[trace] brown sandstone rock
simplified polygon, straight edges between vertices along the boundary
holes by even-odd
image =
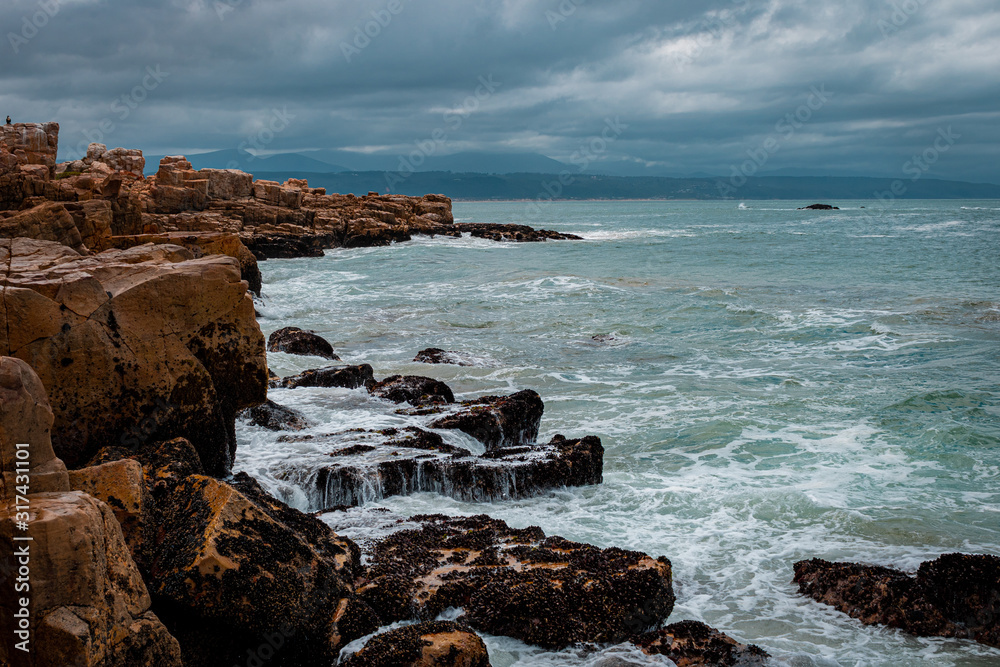
[[[53,176],[58,145],[59,124],[52,122],[48,123],[18,123],[0,126],[0,144],[5,145],[9,152],[17,157],[21,164],[34,165],[43,165],[48,168],[49,176]]]
[[[73,217],[62,203],[47,202],[5,218],[0,218],[0,237],[7,238],[22,237],[60,243],[73,249],[82,254],[87,254],[88,250]]]
[[[345,662],[345,667],[490,667],[488,650],[482,639],[468,628],[457,623],[443,621],[439,622],[428,622],[407,626],[376,635],[364,647]]]
[[[317,356],[331,360],[338,361],[341,359],[334,352],[332,345],[313,331],[304,331],[297,327],[286,327],[273,332],[268,339],[268,351],[300,355]]]
[[[102,445],[126,445],[184,435],[196,446],[207,472],[221,475],[229,471],[235,451],[234,419],[237,412],[266,399],[266,363],[263,340],[236,260],[218,255],[194,260],[190,252],[175,245],[141,246],[124,251],[113,250],[85,259],[64,246],[50,242],[17,239],[0,242],[0,263],[10,270],[2,279],[4,308],[0,315],[0,352],[28,361],[48,388],[54,410],[53,443],[56,453],[74,467],[85,464]]]
[[[15,665],[91,665],[104,667],[181,666],[179,646],[150,608],[150,596],[129,553],[116,518],[106,504],[80,491],[70,491],[65,467],[53,454],[48,432],[53,418],[40,380],[23,361],[3,356],[0,360],[0,467],[4,474],[4,494],[0,508],[0,553],[11,554],[27,545],[30,551],[32,634],[28,656],[12,649],[17,598],[9,595],[0,596],[0,630],[8,639],[0,644],[0,663]],[[12,470],[17,473],[15,443],[28,442],[31,462],[26,532],[15,527],[14,486],[24,486],[24,480],[9,477]],[[15,570],[4,567],[0,569],[0,588],[13,591]],[[13,541],[14,535],[30,535],[31,542]]]

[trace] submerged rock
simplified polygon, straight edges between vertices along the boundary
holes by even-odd
[[[765,667],[768,663],[769,654],[756,646],[742,644],[706,624],[693,621],[683,621],[668,626],[656,632],[647,633],[633,641],[648,655],[662,655],[669,658],[680,667]]]
[[[453,403],[455,399],[452,391],[444,382],[421,376],[410,376],[394,375],[372,386],[368,391],[373,395],[397,403],[408,403],[418,407],[422,406]]]
[[[673,610],[672,570],[668,559],[615,548],[603,549],[545,535],[540,528],[512,529],[506,523],[484,516],[453,518],[437,515],[412,517],[422,528],[397,532],[378,543],[370,557],[370,566],[356,591],[384,620],[431,619],[449,607],[465,609],[459,620],[480,631],[514,637],[546,648],[563,648],[578,642],[618,643],[661,623]]]
[[[353,366],[333,366],[320,369],[308,370],[295,376],[285,378],[279,381],[269,383],[271,387],[295,389],[301,387],[324,387],[328,388],[337,387],[351,389],[363,387],[369,388],[375,385],[374,373],[372,367],[367,364]]]
[[[346,667],[490,667],[489,657],[486,645],[481,638],[465,626],[454,622],[438,621],[406,626],[377,635],[368,641],[363,648],[342,664]]]
[[[850,563],[834,563],[819,559],[797,562],[794,567],[800,593],[836,608],[868,625],[884,625],[902,629],[918,636],[935,636],[969,638],[988,645],[1000,647],[1000,557],[989,555],[970,555],[954,553],[921,564],[915,578],[892,568]]]
[[[433,364],[446,364],[462,366],[471,366],[476,365],[469,359],[460,353],[452,351],[448,351],[438,348],[428,348],[419,352],[416,356],[413,361],[422,363]]]
[[[312,425],[306,417],[296,410],[280,405],[269,399],[264,404],[247,409],[239,414],[240,418],[247,419],[254,425],[273,431],[292,430],[298,431],[308,428]]]
[[[580,236],[548,230],[537,230],[526,225],[491,223],[456,223],[451,227],[462,232],[468,232],[474,237],[496,241],[511,242],[542,242],[548,240],[584,240]]]
[[[604,451],[599,439],[592,436],[572,441],[557,435],[550,443],[494,450],[477,457],[466,449],[446,444],[439,434],[412,427],[400,430],[390,429],[381,432],[353,431],[326,437],[328,457],[284,463],[275,473],[278,478],[304,488],[313,507],[355,506],[396,495],[431,492],[470,502],[484,502],[525,497],[563,486],[581,486],[601,483]],[[322,447],[325,440],[307,436],[315,444]]]
[[[445,416],[433,422],[429,427],[443,429],[456,429],[465,432],[483,443],[488,451],[506,447],[517,446],[533,443],[537,438],[544,405],[539,395],[531,390],[525,390],[503,397],[489,396],[461,403],[462,411]]]
[[[267,349],[271,352],[283,352],[296,355],[318,356],[338,362],[341,358],[335,354],[332,345],[313,331],[305,331],[296,327],[287,327],[273,332],[268,339]]]
[[[801,207],[797,210],[839,210],[839,208],[831,205],[825,204],[814,204],[805,207]]]

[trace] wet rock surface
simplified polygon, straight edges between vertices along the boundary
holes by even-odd
[[[284,388],[293,389],[301,387],[322,387],[331,388],[335,387],[353,389],[363,387],[367,388],[375,385],[374,372],[371,366],[367,364],[352,366],[333,366],[320,369],[308,370],[300,374],[268,383],[273,388]]]
[[[798,210],[839,210],[839,208],[831,205],[825,204],[814,204],[808,206],[799,208]]]
[[[460,430],[470,435],[483,443],[488,451],[508,447],[529,444],[536,440],[542,415],[544,410],[544,405],[539,395],[531,390],[524,390],[508,396],[488,396],[461,403],[461,410],[456,413],[444,416],[430,424],[431,428]]]
[[[482,639],[467,627],[454,622],[438,621],[410,625],[377,635],[370,640],[363,648],[343,663],[347,667],[490,667],[487,648]]]
[[[273,332],[268,339],[267,349],[271,352],[283,352],[296,355],[318,356],[330,360],[339,361],[340,357],[335,354],[332,345],[313,331],[305,331],[296,327],[287,327]]]
[[[683,621],[668,626],[658,631],[644,634],[633,641],[648,655],[662,655],[668,657],[679,667],[766,667],[770,655],[755,645],[742,644],[706,624],[693,621]]]
[[[853,563],[837,563],[816,559],[796,563],[794,580],[799,586],[799,592],[823,603],[828,604],[868,625],[884,625],[901,629],[918,636],[941,636],[973,639],[988,645],[1000,647],[1000,557],[989,555],[971,555],[954,553],[922,563],[915,577],[891,568]]]
[[[487,223],[455,223],[452,227],[456,230],[470,233],[473,237],[502,242],[543,242],[549,240],[584,240],[580,236],[548,230],[537,230],[529,226],[513,224]]]
[[[433,492],[466,501],[493,501],[532,496],[554,488],[597,484],[602,481],[604,451],[599,439],[592,436],[571,441],[557,435],[549,443],[494,450],[478,457],[467,449],[447,444],[439,434],[414,427],[376,431],[360,430],[322,436],[300,436],[327,454],[310,460],[302,459],[285,463],[273,472],[278,478],[304,488],[313,508],[355,506],[396,495],[409,495],[420,492]],[[286,441],[294,442],[297,436],[287,436]]]
[[[422,527],[394,533],[377,544],[371,554],[368,570],[359,582],[358,593],[384,620],[431,619],[447,608],[465,609],[459,621],[483,632],[514,637],[539,646],[560,649],[579,642],[618,643],[657,625],[670,615],[674,601],[671,566],[668,559],[615,548],[603,549],[544,535],[540,528],[512,529],[504,522],[484,516],[456,518],[435,515],[410,518]]]
[[[419,352],[414,359],[415,362],[431,364],[446,364],[462,366],[475,366],[473,362],[468,356],[458,352],[452,351],[448,351],[438,348],[428,348]]]
[[[309,428],[312,424],[302,413],[287,407],[278,404],[269,399],[264,404],[242,411],[238,416],[249,421],[254,425],[273,431],[283,431],[287,430],[298,431]]]
[[[414,406],[423,406],[453,403],[455,399],[452,391],[445,383],[428,377],[407,375],[394,375],[372,386],[368,391],[373,395],[397,403],[408,403]]]

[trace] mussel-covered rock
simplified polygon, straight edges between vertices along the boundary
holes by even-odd
[[[457,623],[445,621],[435,621],[406,626],[374,636],[364,647],[344,663],[344,667],[490,667],[488,651],[482,639],[467,627]]]
[[[757,646],[742,644],[706,624],[694,621],[682,621],[670,625],[658,631],[645,634],[633,641],[647,654],[668,656],[679,667],[765,667],[769,655]]]
[[[367,364],[351,366],[333,366],[320,369],[307,370],[297,375],[270,382],[269,387],[276,388],[323,387],[329,388],[334,387],[353,389],[361,387],[372,387],[375,383],[373,368]]]
[[[972,555],[952,553],[921,564],[915,577],[891,568],[853,563],[837,563],[816,559],[796,563],[794,581],[799,584],[799,592],[831,606],[869,625],[879,624],[902,629],[915,635],[968,638],[1000,648],[1000,557],[989,555]]]
[[[431,428],[460,430],[472,436],[483,443],[488,451],[505,447],[518,446],[533,443],[537,437],[544,408],[543,402],[538,394],[531,390],[524,390],[508,396],[488,396],[473,400],[462,402],[460,411],[442,417],[431,424]]]
[[[454,396],[452,391],[445,383],[428,377],[407,375],[394,375],[372,386],[368,391],[373,395],[398,403],[408,403],[415,406],[421,406],[441,404],[454,402]]]
[[[316,356],[335,361],[339,361],[340,357],[335,354],[332,345],[322,337],[311,331],[306,331],[296,327],[285,327],[274,332],[269,336],[267,348],[269,352],[281,352],[298,355]]]

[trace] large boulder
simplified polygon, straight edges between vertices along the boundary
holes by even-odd
[[[458,429],[470,435],[483,443],[488,451],[507,447],[524,445],[533,443],[537,437],[544,406],[540,396],[532,390],[524,390],[508,396],[489,396],[463,402],[461,411],[442,417],[431,424],[431,428],[450,429]]]
[[[1000,648],[1000,556],[956,554],[945,554],[936,560],[922,563],[915,578],[892,568],[853,563],[835,563],[819,559],[798,562],[794,565],[795,577],[800,592],[820,602],[828,604],[868,625],[884,625],[902,629],[914,635],[968,638]]]
[[[41,165],[46,167],[49,177],[54,175],[58,146],[59,124],[54,122],[46,123],[14,123],[0,126],[0,143],[23,164],[30,165]]]
[[[253,303],[234,258],[215,256],[193,259],[191,251],[173,245],[147,246],[83,257],[61,244],[24,239],[0,240],[0,261],[10,269],[0,280],[4,308],[0,315],[0,353],[18,357],[32,365],[48,389],[55,416],[52,437],[54,451],[73,468],[85,464],[101,446],[116,444],[128,447],[147,441],[186,436],[196,447],[208,474],[226,475],[235,455],[235,418],[238,411],[265,401],[267,372],[263,337],[255,320]]]
[[[64,204],[55,202],[46,202],[4,218],[0,216],[0,238],[11,238],[20,237],[57,242],[73,249],[80,253],[87,253],[88,249],[74,219]]]
[[[363,648],[343,663],[347,667],[490,667],[488,651],[482,639],[468,628],[457,623],[445,621],[437,621],[405,626],[377,635],[368,641]]]
[[[373,368],[368,363],[354,366],[336,366],[307,370],[297,375],[270,382],[270,386],[293,389],[303,387],[321,387],[330,388],[337,387],[351,389],[356,389],[362,387],[369,388],[375,385]]]
[[[645,634],[633,641],[648,655],[662,655],[667,657],[679,667],[767,667],[769,654],[757,646],[744,644],[703,623],[692,621],[682,621],[670,625],[658,631]]]
[[[275,352],[283,352],[289,354],[321,357],[330,360],[339,361],[340,357],[335,354],[332,345],[322,337],[311,331],[305,331],[297,327],[286,327],[273,332],[268,339],[268,351]]]
[[[546,537],[540,528],[514,529],[501,521],[484,516],[453,518],[438,515],[411,517],[421,528],[400,531],[375,544],[367,575],[362,579],[357,593],[385,620],[432,619],[449,607],[465,610],[459,621],[486,633],[514,637],[539,646],[560,649],[579,642],[618,643],[657,626],[671,614],[674,602],[671,561],[617,548],[603,549],[554,537]]]
[[[397,403],[408,403],[415,406],[422,406],[453,403],[455,399],[452,390],[443,382],[427,377],[394,375],[377,383],[368,390],[373,395]]]
[[[0,664],[63,665],[90,665],[104,667],[181,667],[179,644],[150,609],[151,600],[110,506],[81,491],[70,491],[67,471],[52,449],[48,433],[54,419],[40,380],[25,362],[4,356],[0,360],[0,468],[4,471],[0,513],[0,554],[23,554],[30,569],[30,588],[19,595],[0,595],[0,630],[6,638],[0,645]],[[13,592],[17,570],[0,567],[0,588]],[[29,634],[18,635],[23,600],[30,602]],[[25,655],[14,646],[27,639]],[[29,480],[17,477],[26,468]],[[28,452],[26,460],[18,452]]]

